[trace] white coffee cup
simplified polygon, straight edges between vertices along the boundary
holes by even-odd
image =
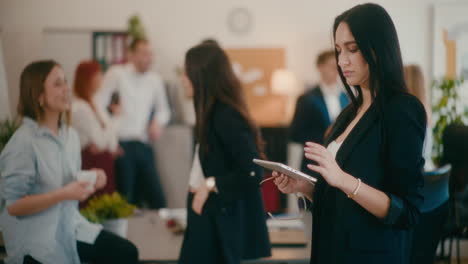
[[[77,173],[76,177],[78,181],[87,182],[88,182],[87,190],[91,190],[93,189],[96,182],[97,175],[96,171],[90,170],[82,170]]]

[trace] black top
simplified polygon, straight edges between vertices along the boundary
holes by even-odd
[[[253,163],[253,158],[259,158],[254,135],[245,119],[232,107],[218,102],[214,108],[212,116],[208,121],[207,141],[208,145],[207,153],[199,151],[200,163],[205,177],[215,176],[218,193],[211,193],[204,206],[202,214],[205,218],[189,219],[189,224],[196,224],[191,229],[201,229],[203,235],[213,231],[219,235],[219,242],[223,250],[223,254],[228,263],[237,263],[241,259],[248,259],[265,257],[271,255],[269,238],[266,223],[266,216],[259,184],[263,177],[263,171],[261,167]],[[187,233],[183,246],[188,250],[182,252],[188,256],[200,256],[195,251],[200,250],[200,243],[204,243],[203,237],[189,238]],[[200,219],[205,219],[211,223],[200,223]],[[200,259],[199,263],[209,263]]]
[[[199,153],[200,161],[205,177],[215,176],[216,180],[216,185],[219,192],[219,197],[223,202],[227,202],[242,198],[244,193],[259,190],[259,183],[263,177],[263,169],[259,166],[253,163],[253,159],[259,157],[254,136],[245,119],[232,107],[222,103],[216,103],[213,110],[212,118],[208,121],[207,144],[208,148],[206,153],[203,153],[201,147]]]
[[[383,109],[383,116],[374,102],[350,133],[337,152],[336,160],[341,169],[365,183],[386,193],[390,199],[390,209],[385,219],[379,219],[360,206],[339,189],[329,186],[323,179],[319,179],[314,195],[312,253],[311,263],[325,264],[330,263],[409,263],[412,228],[417,222],[420,214],[419,208],[423,201],[421,191],[423,184],[423,164],[422,152],[426,126],[426,114],[423,106],[413,95],[399,94],[389,99]],[[334,126],[326,143],[336,139],[346,128],[354,117],[348,107]]]

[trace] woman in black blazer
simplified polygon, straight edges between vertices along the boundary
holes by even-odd
[[[195,159],[190,178],[190,190],[187,206],[188,210],[187,227],[180,256],[179,263],[221,263],[238,264],[243,259],[250,259],[270,256],[270,246],[266,224],[266,218],[259,186],[262,176],[262,169],[251,161],[262,153],[259,132],[249,116],[239,80],[234,75],[229,59],[221,48],[214,44],[201,44],[190,49],[186,54],[184,84],[193,91],[196,116],[196,135],[197,145]]]
[[[411,246],[412,228],[418,221],[419,207],[423,200],[421,193],[423,182],[422,170],[424,163],[422,152],[426,126],[426,115],[423,105],[413,96],[407,94],[403,74],[402,62],[397,35],[391,18],[383,8],[375,4],[363,4],[346,11],[335,19],[334,28],[334,41],[339,73],[352,102],[340,115],[325,142],[325,146],[310,142],[306,144],[305,155],[312,163],[307,167],[321,175],[316,186],[275,173],[275,182],[280,190],[286,193],[301,192],[313,202],[312,263],[324,264],[333,263],[355,263],[359,264],[372,263],[409,263]]]

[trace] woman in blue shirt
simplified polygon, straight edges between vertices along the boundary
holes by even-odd
[[[67,85],[63,70],[55,61],[40,61],[29,64],[21,74],[18,113],[23,119],[22,124],[12,137],[0,155],[0,221],[8,257],[5,263],[78,263],[85,261],[111,263],[137,263],[138,255],[137,250],[131,242],[103,230],[101,226],[90,223],[79,214],[78,202],[86,199],[97,189],[101,188],[105,185],[106,177],[102,170],[96,170],[97,177],[94,186],[88,186],[87,182],[77,181],[76,176],[81,167],[80,146],[78,137],[75,131],[69,127],[70,91]]]

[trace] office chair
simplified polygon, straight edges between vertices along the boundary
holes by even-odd
[[[451,169],[451,165],[448,164],[433,171],[425,172],[424,177],[424,187],[422,192],[424,197],[424,202],[421,208],[421,214],[420,221],[416,227],[415,226],[411,255],[411,263],[418,264],[434,264],[437,247],[444,233],[444,225],[447,219],[449,212],[449,181]]]

